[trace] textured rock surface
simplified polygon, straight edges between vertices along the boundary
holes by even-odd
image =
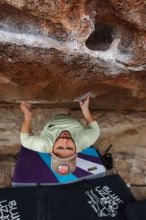
[[[3,187],[10,187],[11,185],[11,180],[15,166],[15,162],[17,162],[13,159],[15,158],[7,157],[5,158],[3,158],[2,161],[0,159],[0,188]]]
[[[27,99],[43,103],[58,105],[62,103],[68,106],[76,107],[76,103],[72,101],[78,96],[88,91],[93,92],[96,96],[94,103],[95,109],[129,109],[146,110],[145,94],[146,56],[145,7],[145,2],[128,0],[122,1],[91,0],[69,1],[62,0],[54,1],[53,0],[47,1],[35,0],[31,1],[23,0],[0,0],[0,7],[0,95],[0,103],[16,103],[23,99]]]
[[[113,8],[116,15],[124,20],[125,20],[134,25],[136,25],[137,28],[141,29],[146,30],[146,2],[143,0],[138,0],[140,1],[134,0],[135,1],[127,0],[109,0]]]
[[[146,2],[141,0],[50,0],[46,1],[38,0],[0,0],[0,132],[0,186],[9,186],[15,162],[15,156],[19,149],[19,131],[23,117],[18,109],[18,105],[22,99],[27,99],[34,103],[34,131],[38,133],[45,123],[46,119],[59,110],[53,108],[64,108],[60,111],[68,112],[68,108],[73,109],[72,114],[81,119],[81,113],[74,111],[78,109],[77,97],[89,91],[93,93],[94,98],[91,103],[91,106],[100,123],[102,134],[98,142],[100,150],[104,151],[105,147],[113,143],[114,171],[120,173],[127,182],[138,184],[146,184],[146,152],[145,148],[146,116],[145,112],[146,108],[146,91],[145,87],[146,81]],[[139,198],[146,198],[146,192],[145,188],[133,188],[135,195]]]

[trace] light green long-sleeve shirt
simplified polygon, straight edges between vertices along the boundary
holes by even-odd
[[[50,120],[49,121],[45,126],[43,130],[40,134],[41,135],[34,135],[27,133],[20,133],[20,137],[21,143],[23,146],[27,148],[35,151],[47,153],[51,153],[53,150],[53,145],[55,141],[62,131],[66,130],[69,131],[72,137],[75,142],[76,147],[76,151],[78,152],[94,144],[99,136],[100,134],[98,123],[95,121],[91,122],[86,128],[77,120],[67,115],[56,115],[55,117]]]

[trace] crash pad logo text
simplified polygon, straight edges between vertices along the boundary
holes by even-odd
[[[17,209],[17,204],[15,200],[10,201],[4,200],[2,201],[0,201],[0,220],[21,220],[20,217],[20,216]]]
[[[114,217],[116,216],[118,212],[117,211],[120,203],[124,203],[123,202],[117,195],[113,194],[109,187],[107,186],[105,186],[102,188],[99,186],[95,188],[85,192],[85,193],[88,197],[91,200],[88,200],[88,204],[93,208],[96,213],[97,213],[98,217],[105,217],[109,216]]]

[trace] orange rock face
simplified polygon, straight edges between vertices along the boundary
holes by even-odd
[[[104,1],[72,0],[73,1],[62,0],[42,2],[41,0],[35,0],[31,1],[23,0],[16,1],[1,0],[0,5],[0,102],[12,103],[16,103],[23,99],[27,99],[50,105],[63,105],[75,107],[78,105],[73,101],[77,97],[89,91],[95,94],[96,98],[93,101],[93,108],[98,109],[129,109],[146,110],[145,96],[146,62],[146,56],[145,7],[145,1],[133,1],[129,0],[121,1],[114,0]]]

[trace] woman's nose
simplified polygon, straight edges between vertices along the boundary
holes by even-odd
[[[63,139],[63,144],[65,147],[67,143],[67,139]]]

